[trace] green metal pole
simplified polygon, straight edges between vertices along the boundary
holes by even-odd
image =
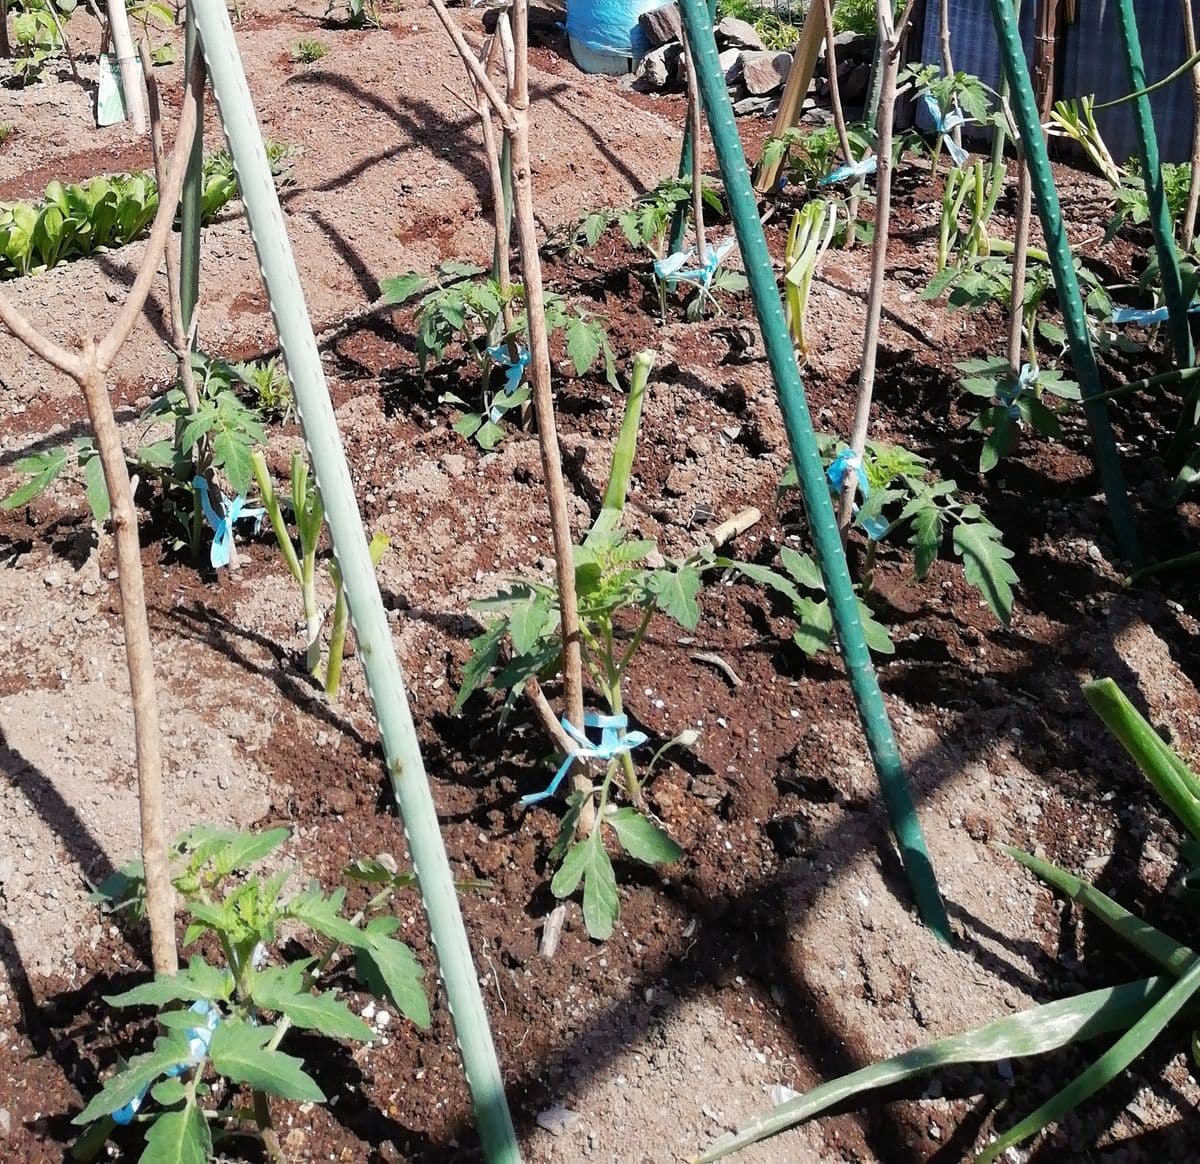
[[[199,301],[200,259],[200,235],[202,210],[204,101],[202,88],[198,101],[196,133],[185,176],[181,199],[180,276],[180,312],[185,335],[191,335],[195,314]],[[184,77],[189,77],[198,40],[192,5],[189,1],[186,14],[184,58]]]
[[[865,639],[826,480],[784,315],[725,81],[719,63],[709,13],[704,0],[682,0],[681,11],[697,69],[700,89],[768,359],[777,388],[780,404],[844,661],[892,827],[921,917],[941,940],[950,942],[949,924]]]
[[[1182,367],[1191,367],[1195,361],[1186,300],[1174,240],[1173,227],[1165,193],[1159,150],[1149,95],[1143,92],[1134,102],[1134,115],[1141,163],[1166,304],[1169,315],[1169,333],[1177,362]],[[1146,88],[1145,70],[1137,22],[1132,0],[1117,0],[1117,16],[1130,84],[1135,92]]]
[[[1094,398],[1101,396],[1099,372],[1089,333],[1084,306],[1051,170],[1028,68],[1010,0],[990,0],[1005,74],[1011,91],[1013,111],[1025,151],[1026,162],[1051,264],[1075,373],[1079,381],[1093,442],[1093,456],[1103,487],[1117,544],[1127,561],[1135,567],[1142,563],[1135,521],[1105,403]]]
[[[677,173],[680,180],[691,177],[695,144],[692,139],[691,119],[686,116],[679,164]],[[681,249],[686,227],[688,204],[681,201],[675,212],[670,233],[669,253],[678,253]],[[717,0],[708,0],[708,10],[710,23],[716,20]]]
[[[408,702],[315,339],[255,111],[224,0],[194,0],[196,23],[284,357],[293,382],[297,407],[326,518],[378,724],[388,772],[399,808],[469,1085],[486,1159],[495,1164],[520,1164],[520,1156],[486,1012]]]

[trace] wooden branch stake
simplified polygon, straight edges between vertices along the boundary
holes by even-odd
[[[75,380],[84,396],[110,499],[126,651],[134,717],[141,839],[154,972],[172,975],[178,967],[174,920],[174,894],[169,872],[163,791],[161,735],[148,616],[146,609],[136,511],[125,453],[106,385],[106,374],[142,311],[170,235],[197,120],[197,95],[203,72],[194,68],[186,91],[168,174],[160,186],[160,201],[137,277],[115,322],[99,344],[91,335],[82,337],[79,352],[70,352],[43,335],[0,292],[0,322],[35,354]]]

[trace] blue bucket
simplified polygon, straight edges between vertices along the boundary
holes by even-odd
[[[636,59],[643,55],[648,47],[644,35],[638,25],[638,17],[643,13],[665,6],[671,0],[568,0],[566,28],[573,57],[583,72],[617,75],[630,72]]]

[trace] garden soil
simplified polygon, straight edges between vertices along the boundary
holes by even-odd
[[[1159,925],[1186,937],[1168,892],[1177,840],[1143,781],[1085,708],[1079,682],[1111,674],[1187,756],[1200,748],[1195,590],[1186,574],[1140,590],[1125,586],[1077,415],[1060,443],[1028,443],[984,481],[952,363],[1002,346],[1000,314],[954,312],[919,295],[932,268],[940,193],[919,165],[901,175],[877,395],[879,436],[904,442],[982,503],[1004,534],[1021,580],[1011,628],[998,626],[948,555],[915,584],[904,547],[884,549],[876,570],[879,607],[898,644],[878,670],[955,931],[954,947],[940,946],[914,915],[838,660],[800,654],[786,610],[732,577],[708,585],[696,633],[657,618],[633,668],[627,708],[654,748],[690,728],[699,743],[659,762],[647,798],[687,855],[661,871],[620,865],[622,916],[609,943],[590,942],[571,903],[556,954],[541,956],[555,816],[518,800],[546,780],[546,742],[523,708],[504,723],[486,698],[451,710],[476,621],[468,606],[519,571],[549,571],[537,440],[517,430],[487,456],[458,436],[443,391],[464,392],[456,373],[418,376],[412,311],[375,309],[382,278],[449,259],[489,261],[488,192],[462,71],[428,9],[404,2],[373,32],[324,27],[319,5],[253,4],[237,31],[265,134],[301,147],[281,196],[366,524],[391,538],[379,575],[454,871],[488,883],[461,898],[525,1156],[533,1162],[659,1164],[685,1158],[780,1095],[1022,1007],[1147,973],[1118,943],[1041,888],[999,848],[1015,843],[1082,873]],[[117,1059],[144,1044],[148,1030],[100,1001],[146,976],[146,937],[88,902],[88,889],[137,852],[132,731],[111,537],[93,530],[78,483],[66,476],[32,504],[0,515],[0,1047],[0,1161],[62,1161],[76,1113]],[[167,753],[170,824],[290,825],[284,857],[331,888],[345,863],[364,854],[406,858],[361,674],[352,657],[339,700],[325,700],[299,666],[298,594],[266,536],[247,539],[234,572],[200,573],[170,549],[170,532],[146,519],[143,552]],[[613,231],[590,253],[549,255],[547,280],[604,319],[623,368],[641,347],[657,351],[631,494],[630,525],[672,556],[706,543],[714,524],[750,505],[763,517],[729,547],[739,558],[771,564],[781,546],[805,544],[797,495],[778,488],[789,454],[749,302],[726,297],[716,319],[659,323],[635,255]],[[290,1159],[435,1163],[480,1159],[467,1096],[417,897],[398,899],[401,933],[426,964],[435,1020],[426,1034],[394,1019],[366,1050],[300,1038],[294,1046],[331,1100],[322,1107],[281,1105],[277,1121]],[[575,70],[559,33],[543,32],[532,51],[534,181],[540,224],[549,236],[593,207],[626,203],[674,167],[684,107]],[[1087,1060],[1069,1054],[947,1074],[860,1104],[745,1153],[748,1162],[955,1161],[1050,1095]],[[1200,1093],[1178,1033],[1014,1160],[1198,1160],[1194,1110]],[[125,130],[88,131],[90,91],[64,75],[0,97],[17,131],[0,149],[0,199],[33,195],[47,183],[150,162]],[[818,429],[846,432],[856,384],[868,257],[862,248],[828,254],[813,293],[806,386]],[[201,345],[228,357],[271,351],[276,344],[239,203],[204,232]],[[78,394],[0,335],[0,470],[88,431]],[[63,343],[111,318],[142,253],[137,244],[4,287],[18,305]],[[623,401],[595,375],[578,378],[556,348],[561,437],[580,532],[598,505]],[[1196,545],[1197,512],[1167,505],[1157,422],[1121,405],[1113,411],[1151,556]],[[143,409],[170,381],[161,290],[114,370],[114,398],[129,448],[144,439]],[[1098,184],[1060,168],[1074,239],[1116,276],[1128,279],[1145,240],[1101,246],[1105,214]],[[272,430],[268,461],[281,475],[300,438],[294,422]],[[315,35],[331,48],[315,65],[293,64],[290,46]],[[87,17],[74,18],[83,75],[95,75]],[[781,260],[788,212],[766,224],[774,258]],[[255,1159],[253,1145],[230,1142],[225,1159]],[[358,1010],[370,1000],[339,976]],[[178,106],[177,69],[164,95]]]

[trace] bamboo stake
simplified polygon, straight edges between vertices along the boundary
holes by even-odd
[[[801,109],[815,70],[816,63],[825,35],[825,10],[821,5],[812,4],[809,8],[795,49],[792,62],[772,128],[770,137],[778,137],[798,122]],[[777,179],[779,163],[769,166],[762,165],[761,160],[753,189],[762,195],[773,189]]]
[[[695,71],[695,64],[686,34],[684,34],[683,43],[687,74],[689,127],[692,144],[691,172],[692,184],[693,219],[697,262],[702,268],[707,260],[708,252],[704,222],[703,201],[702,127],[701,105],[698,82]]]
[[[940,0],[939,23],[939,31],[940,49],[943,71],[947,78],[953,78],[955,72],[951,48],[951,34],[949,4],[949,0]],[[962,141],[962,132],[960,126],[955,126],[952,132],[952,138],[956,145],[961,147]]]
[[[869,430],[887,266],[887,248],[889,240],[892,175],[892,146],[897,84],[901,53],[913,7],[913,0],[908,0],[898,23],[893,22],[891,0],[877,0],[877,18],[879,31],[881,75],[880,105],[877,132],[876,218],[871,257],[871,278],[863,343],[858,395],[850,442],[851,452],[858,457],[862,456]],[[838,507],[838,527],[844,541],[850,523],[858,480],[856,472],[846,472]]]
[[[511,15],[514,47],[514,67],[510,98],[506,100],[498,91],[441,0],[429,0],[472,78],[493,105],[511,148],[514,215],[521,258],[529,336],[532,395],[550,517],[557,586],[560,598],[564,701],[567,719],[582,731],[583,725],[582,651],[573,562],[573,539],[554,411],[543,284],[533,203],[529,141],[528,0],[515,0]],[[576,775],[576,786],[591,787],[584,776]]]

